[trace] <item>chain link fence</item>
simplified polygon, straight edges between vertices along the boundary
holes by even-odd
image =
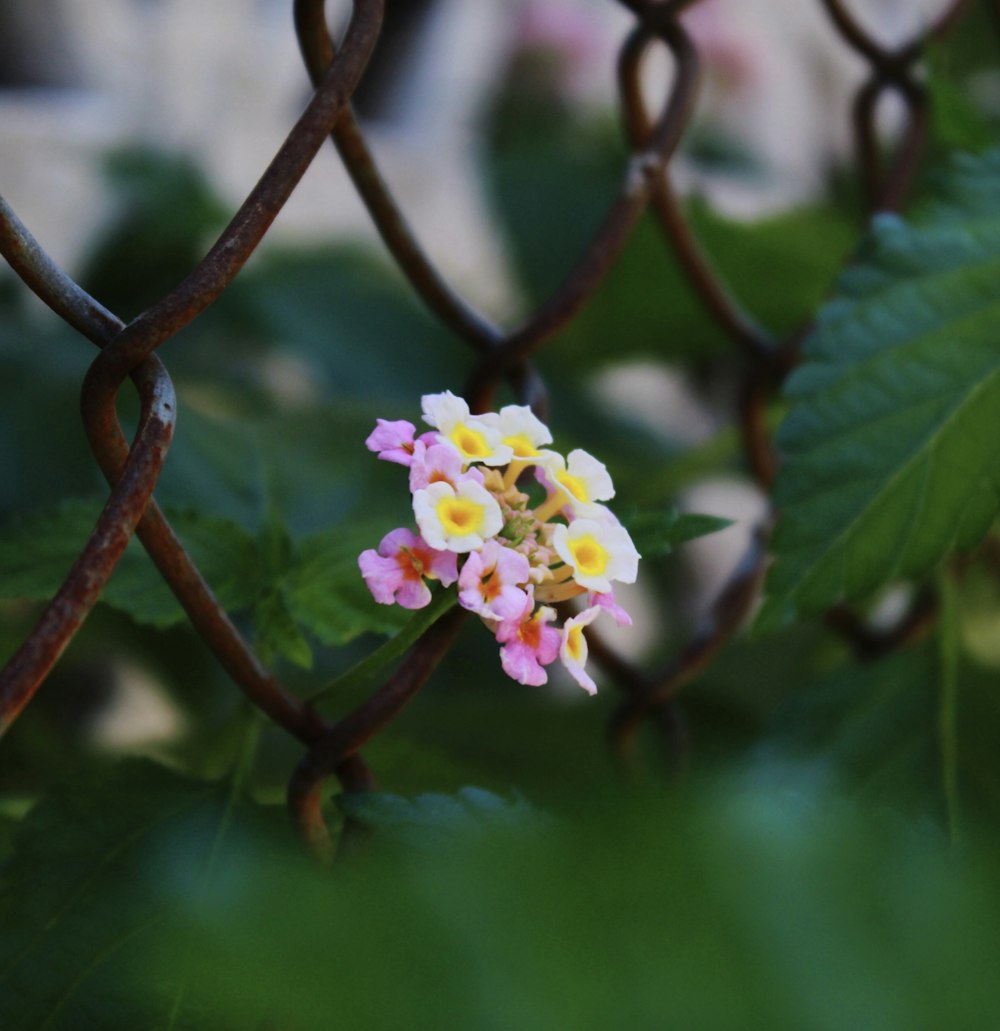
[[[90,447],[110,487],[106,503],[86,545],[26,639],[0,674],[0,730],[6,731],[28,704],[93,607],[132,536],[137,536],[196,630],[240,690],[270,719],[300,741],[306,753],[290,782],[289,799],[297,824],[315,852],[328,853],[332,843],[321,813],[322,787],[334,774],[348,791],[365,791],[373,781],[359,750],[422,687],[455,638],[465,613],[451,610],[426,632],[393,675],[362,705],[338,721],[327,720],[278,680],[237,631],[152,496],[169,451],[176,412],[175,393],[159,351],[230,286],[329,136],[392,257],[430,312],[468,349],[471,363],[465,394],[474,412],[489,409],[498,386],[507,380],[519,400],[545,417],[548,404],[546,384],[532,363],[533,356],[577,315],[612,268],[641,216],[651,213],[684,271],[690,290],[729,338],[741,385],[732,420],[739,429],[747,465],[765,492],[772,483],[776,458],[764,410],[796,361],[806,325],[779,340],[761,329],[739,302],[739,282],[724,283],[687,219],[671,178],[671,160],[686,133],[698,94],[702,60],[682,17],[698,0],[620,0],[636,20],[619,53],[618,91],[629,152],[617,191],[592,238],[557,289],[518,326],[500,326],[468,303],[444,278],[414,235],[380,172],[349,104],[378,41],[384,0],[356,0],[349,25],[336,46],[329,33],[322,0],[294,0],[294,19],[303,58],[314,86],[312,98],[260,179],[207,254],[177,286],[127,325],[56,266],[12,209],[0,199],[0,251],[22,282],[75,331],[99,349],[82,383],[82,411]],[[869,73],[854,97],[853,122],[858,176],[869,211],[898,209],[909,192],[927,137],[928,99],[920,64],[927,45],[947,34],[970,5],[956,0],[918,37],[891,49],[874,39],[842,0],[821,0],[832,30],[867,63]],[[760,526],[748,551],[687,645],[662,668],[643,669],[595,637],[591,653],[621,690],[622,699],[610,730],[615,747],[626,756],[641,725],[656,725],[673,754],[683,750],[684,726],[673,701],[680,688],[706,667],[744,620],[760,590],[769,527]],[[877,633],[847,608],[831,611],[827,620],[867,658],[919,635],[934,613],[934,597],[920,594],[895,626]],[[641,72],[650,52],[662,46],[672,55],[672,77],[656,111],[644,91]],[[903,100],[903,129],[888,155],[876,126],[878,107],[888,92]],[[130,379],[142,404],[138,430],[128,442],[116,415],[116,397]]]

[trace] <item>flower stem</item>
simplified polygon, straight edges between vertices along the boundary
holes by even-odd
[[[536,588],[534,594],[535,600],[542,603],[560,602],[584,593],[587,589],[573,581],[562,582],[550,586],[546,585]]]
[[[540,507],[536,509],[534,515],[539,523],[545,523],[555,514],[568,502],[568,498],[565,492],[558,489],[550,494]]]
[[[503,486],[504,490],[511,488],[515,485],[521,473],[531,464],[523,460],[516,459],[512,459],[505,472],[503,478]]]

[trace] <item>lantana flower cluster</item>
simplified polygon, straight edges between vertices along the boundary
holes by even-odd
[[[508,405],[497,412],[472,415],[466,401],[448,391],[422,397],[423,418],[432,430],[421,433],[407,420],[380,420],[365,445],[381,459],[407,467],[416,529],[396,528],[359,557],[360,571],[377,602],[421,609],[432,600],[428,580],[457,586],[459,605],[478,615],[500,643],[501,668],[513,679],[528,686],[547,683],[546,667],[559,659],[581,687],[593,694],[597,687],[585,668],[588,652],[584,631],[602,612],[621,625],[631,625],[631,618],[614,598],[614,582],[631,583],[636,579],[639,555],[628,533],[604,503],[614,497],[614,486],[604,464],[583,450],[572,450],[566,457],[548,447],[553,441],[549,429],[526,406]],[[556,603],[581,597],[584,608],[557,625]]]

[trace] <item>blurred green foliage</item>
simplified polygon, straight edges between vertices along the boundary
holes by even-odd
[[[542,1028],[662,1027],[883,1028],[991,1027],[1000,989],[994,976],[1000,897],[977,852],[948,853],[934,828],[845,804],[790,767],[787,789],[728,781],[690,784],[683,799],[639,792],[625,805],[596,797],[582,810],[556,818],[483,791],[461,793],[455,799],[371,797],[360,810],[382,833],[331,878],[311,869],[276,831],[277,816],[243,798],[236,783],[211,785],[182,779],[155,766],[131,764],[93,781],[59,787],[26,818],[5,872],[1,972],[8,1026],[62,1029],[291,1027]]]

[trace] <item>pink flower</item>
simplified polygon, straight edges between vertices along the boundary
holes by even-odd
[[[589,606],[600,606],[610,613],[618,625],[624,627],[630,627],[633,623],[631,616],[616,601],[613,589],[607,592],[590,592],[588,599]]]
[[[446,482],[455,487],[464,480],[472,480],[481,485],[484,478],[480,470],[473,467],[463,474],[463,461],[458,452],[452,447],[438,444],[433,444],[424,448],[418,439],[410,467],[409,486],[411,493],[427,487],[434,482]]]
[[[470,552],[462,568],[459,578],[459,602],[465,608],[489,619],[508,620],[520,618],[530,600],[526,592],[517,585],[528,583],[530,571],[528,559],[522,554],[502,545],[495,539],[488,539],[480,550]]]
[[[417,609],[427,606],[431,599],[431,593],[424,578],[439,580],[446,587],[458,580],[456,553],[435,550],[409,529],[401,528],[388,533],[382,540],[377,551],[368,549],[359,556],[358,563],[362,574],[375,600],[382,604],[398,603],[402,608]]]
[[[588,647],[582,629],[591,623],[601,610],[599,606],[591,606],[578,615],[567,620],[564,625],[559,656],[570,674],[584,690],[591,694],[596,694],[596,685],[584,668],[588,655]]]
[[[365,441],[367,449],[378,453],[379,459],[409,466],[413,460],[416,443],[414,439],[415,425],[405,420],[390,421],[379,418],[375,429]]]
[[[547,683],[547,675],[543,667],[553,662],[559,653],[561,635],[557,629],[548,625],[556,616],[555,610],[547,606],[542,606],[532,615],[534,604],[533,597],[528,592],[524,607],[515,619],[502,622],[496,632],[497,640],[503,642],[500,654],[502,667],[507,675],[523,685],[538,686]]]

